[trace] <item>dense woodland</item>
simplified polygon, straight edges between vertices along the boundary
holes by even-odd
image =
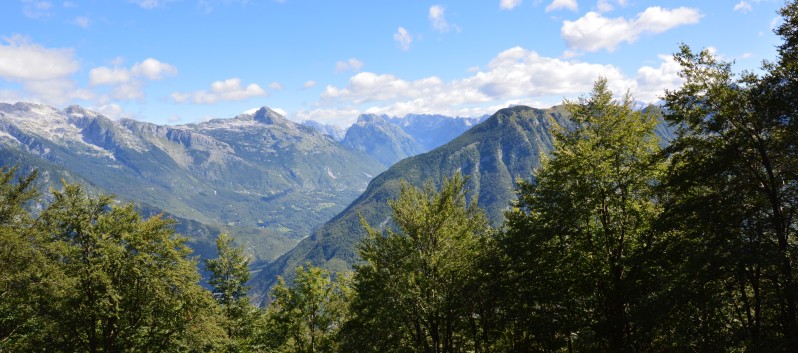
[[[77,184],[50,191],[52,202],[40,207],[42,193],[32,188],[37,174],[19,175],[13,167],[2,168],[0,183],[0,351],[127,352],[218,351],[249,352],[798,352],[798,11],[798,2],[792,0],[780,11],[785,21],[775,30],[783,39],[776,62],[765,62],[760,73],[737,73],[706,50],[698,53],[685,46],[674,57],[682,67],[683,87],[664,94],[664,118],[679,130],[676,139],[663,149],[654,132],[659,117],[637,109],[630,93],[616,101],[602,78],[587,96],[566,103],[575,127],[557,131],[554,151],[543,159],[542,167],[520,185],[502,227],[493,229],[464,186],[467,176],[454,175],[437,191],[430,182],[423,190],[405,184],[399,197],[390,202],[394,227],[382,231],[362,221],[369,235],[359,243],[360,264],[350,273],[330,273],[309,266],[301,267],[292,283],[278,282],[265,309],[250,304],[248,257],[226,234],[217,239],[219,257],[199,263],[168,220],[158,217],[143,219],[132,205],[119,203],[106,196],[89,196]],[[209,290],[200,285],[199,266],[210,271]]]

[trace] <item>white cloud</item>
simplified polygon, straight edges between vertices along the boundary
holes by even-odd
[[[32,42],[27,38],[19,35],[15,35],[9,38],[4,38],[6,45],[0,44],[0,78],[6,81],[19,83],[23,90],[12,95],[20,100],[56,105],[64,103],[74,99],[91,99],[94,95],[88,90],[77,88],[75,84],[69,77],[79,69],[79,62],[74,58],[73,49],[59,49],[47,48]],[[7,91],[1,94],[7,98],[11,96]]]
[[[546,13],[560,9],[567,9],[573,11],[578,11],[578,5],[576,0],[553,0],[545,9]]]
[[[89,75],[90,85],[94,86],[101,85],[110,85],[126,83],[131,80],[131,75],[128,69],[115,67],[111,68],[109,67],[98,67],[90,70]]]
[[[175,92],[171,93],[171,97],[175,103],[184,103],[190,99],[191,95],[187,93]]]
[[[746,1],[743,0],[736,4],[733,8],[734,11],[740,11],[744,13],[749,12],[753,9],[752,8],[751,4]]]
[[[175,92],[170,95],[175,103],[184,103],[190,99],[197,104],[212,104],[221,101],[239,101],[254,97],[266,96],[267,92],[258,85],[253,83],[243,87],[240,78],[231,78],[223,81],[217,81],[211,84],[211,88],[209,91],[205,90],[198,91],[191,93],[187,93]]]
[[[299,121],[308,119],[345,124],[351,123],[360,113],[368,112],[380,114],[399,115],[410,113],[436,113],[457,116],[475,116],[492,113],[511,104],[524,104],[538,106],[560,104],[563,98],[575,98],[590,91],[599,75],[607,78],[613,91],[619,96],[630,90],[637,100],[648,102],[658,101],[665,88],[677,88],[682,81],[678,75],[680,68],[669,55],[660,56],[661,63],[657,66],[646,66],[639,69],[633,77],[625,76],[618,67],[543,56],[533,51],[517,47],[500,52],[482,71],[478,68],[467,77],[447,82],[436,76],[408,80],[389,74],[363,72],[353,75],[345,87],[327,86],[322,94],[321,99],[315,109],[298,112],[296,117]]]
[[[124,110],[120,105],[111,103],[113,104],[106,104],[90,108],[93,110],[102,114],[103,115],[112,119],[118,119],[125,116]]]
[[[411,34],[403,27],[399,27],[396,32],[393,36],[394,40],[399,44],[401,48],[405,51],[409,50],[411,44],[413,39]]]
[[[140,62],[133,64],[130,69],[117,67],[100,67],[94,68],[89,72],[90,84],[94,86],[99,85],[110,85],[127,83],[137,78],[142,78],[150,80],[159,80],[166,76],[170,76],[177,75],[178,70],[173,66],[153,58],[148,58]],[[115,60],[117,66],[121,60]]]
[[[615,7],[611,4],[609,0],[599,0],[596,6],[598,11],[598,12],[603,13],[609,12],[613,10],[614,8]]]
[[[268,87],[273,90],[281,90],[284,88],[282,84],[278,82],[273,82],[269,84]]]
[[[89,18],[84,16],[81,16],[74,18],[73,23],[78,26],[82,28],[89,28],[89,27],[91,23]]]
[[[623,7],[627,5],[627,0],[598,0],[596,7],[597,11],[601,13],[605,13],[610,12],[614,10],[616,5]]]
[[[139,81],[134,81],[121,84],[114,87],[111,93],[112,98],[119,100],[144,100],[144,94],[142,89],[143,83]]]
[[[144,9],[151,9],[163,6],[167,3],[171,2],[176,0],[129,0],[129,2],[133,3]]]
[[[336,63],[336,67],[335,71],[339,73],[350,70],[356,72],[360,71],[364,63],[355,58],[351,58],[346,61],[339,61]]]
[[[684,81],[679,75],[682,67],[674,60],[672,55],[659,55],[661,62],[659,67],[655,67],[645,66],[638,69],[635,80],[635,84],[629,87],[637,100],[644,102],[651,103],[660,99],[666,89],[674,90],[681,86]]]
[[[454,27],[449,24],[445,18],[445,8],[441,5],[434,5],[430,7],[428,17],[433,28],[435,30],[441,33],[447,33]]]
[[[303,84],[303,88],[307,89],[308,88],[312,88],[316,86],[317,84],[318,83],[314,80],[308,80]]]
[[[48,17],[52,15],[53,4],[49,1],[29,0],[23,0],[23,13],[26,17],[35,19],[38,18]]]
[[[511,10],[516,7],[519,6],[522,2],[522,0],[500,0],[500,4],[499,5],[500,9],[507,10]]]
[[[596,12],[589,12],[582,17],[575,21],[564,21],[561,30],[561,35],[565,40],[569,48],[593,52],[604,49],[612,51],[622,42],[633,43],[644,33],[660,33],[682,25],[697,23],[702,16],[697,9],[682,7],[670,10],[659,7],[649,7],[643,12],[638,14],[636,18],[629,20],[622,17],[614,18],[607,18]]]
[[[9,38],[3,38],[7,44],[0,44],[0,77],[13,81],[42,80],[47,80],[63,78],[75,72],[79,69],[78,61],[74,58],[73,49],[50,49],[31,42],[28,38],[19,35],[15,35]]]
[[[138,76],[143,76],[151,80],[159,80],[166,76],[176,75],[178,71],[174,66],[164,63],[152,58],[148,58],[141,62],[134,64],[131,69],[131,73]]]
[[[147,80],[159,80],[168,75],[177,75],[177,69],[173,66],[169,64],[161,62],[153,58],[148,58],[140,62],[135,63],[129,68],[119,67],[123,61],[120,57],[114,60],[114,67],[101,66],[91,69],[89,73],[89,83],[91,87],[102,86],[111,86],[110,94],[110,98],[121,100],[140,100],[144,99],[144,95],[143,88]],[[108,99],[107,95],[104,100]]]

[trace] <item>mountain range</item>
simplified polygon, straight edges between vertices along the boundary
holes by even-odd
[[[445,144],[428,152],[407,158],[395,164],[372,180],[366,190],[342,212],[323,225],[309,237],[302,240],[298,245],[265,268],[254,280],[257,288],[270,288],[277,276],[292,278],[295,267],[308,263],[335,271],[346,271],[359,261],[356,252],[356,244],[366,233],[360,221],[361,217],[371,226],[380,228],[391,227],[390,210],[387,201],[397,197],[402,182],[422,188],[425,182],[433,182],[437,188],[444,179],[460,173],[466,177],[470,197],[476,197],[478,206],[483,209],[494,226],[500,226],[504,219],[504,211],[511,206],[519,180],[531,180],[535,168],[540,166],[541,158],[553,149],[553,131],[574,127],[569,114],[563,105],[545,109],[537,109],[524,106],[516,106],[498,111],[487,119]],[[673,129],[662,122],[654,131],[660,138],[663,146],[673,139]],[[648,106],[645,110],[653,110],[653,114],[662,114],[657,106]]]
[[[371,226],[391,227],[388,200],[397,197],[401,181],[420,187],[427,181],[437,184],[458,172],[468,177],[467,187],[495,225],[501,225],[503,213],[514,198],[518,179],[531,179],[534,170],[553,145],[552,130],[571,127],[567,111],[561,106],[544,109],[517,106],[500,110],[488,118],[467,119],[430,115],[409,115],[402,118],[365,114],[341,136],[339,129],[312,122],[294,123],[266,107],[249,114],[186,125],[163,126],[126,119],[114,120],[75,105],[62,110],[32,103],[0,104],[0,165],[20,165],[23,171],[39,169],[43,186],[57,186],[60,179],[83,184],[89,191],[116,194],[120,200],[134,202],[146,214],[164,213],[177,220],[177,231],[190,236],[200,256],[213,256],[213,238],[220,232],[229,232],[253,255],[254,289],[261,295],[280,275],[291,278],[294,268],[307,262],[333,270],[345,270],[357,263],[356,244],[365,234],[360,219],[361,215]],[[672,130],[662,124],[656,132],[666,141],[670,139]]]
[[[494,224],[500,224],[503,218],[503,211],[511,204],[518,179],[530,179],[534,169],[539,166],[541,156],[551,150],[553,143],[552,130],[570,124],[567,113],[562,106],[546,109],[538,109],[520,106],[500,110],[488,119],[445,144],[431,151],[404,159],[373,179],[366,190],[342,212],[326,223],[310,236],[304,239],[293,249],[265,268],[255,279],[255,287],[268,288],[278,275],[290,277],[297,266],[308,263],[334,270],[347,270],[357,261],[356,242],[366,234],[360,222],[361,215],[371,226],[385,227],[390,225],[390,212],[387,201],[398,196],[401,181],[420,187],[429,180],[437,185],[444,179],[459,172],[468,178],[467,184],[471,197],[478,197],[478,206],[484,209]]]
[[[288,250],[300,239],[340,211],[363,191],[372,177],[385,168],[366,153],[350,149],[311,128],[291,122],[268,108],[226,119],[218,119],[196,124],[173,126],[163,126],[126,119],[112,120],[100,114],[75,106],[60,110],[35,103],[0,104],[0,162],[4,165],[20,165],[23,170],[38,168],[43,173],[42,183],[57,187],[60,179],[81,183],[94,191],[115,194],[121,200],[133,202],[149,213],[165,212],[180,221],[179,230],[196,230],[201,234],[187,234],[196,240],[221,231],[230,232],[255,255],[255,263],[265,263]]]
[[[364,114],[359,116],[356,122],[344,131],[333,125],[326,125],[313,121],[305,121],[303,124],[314,128],[323,133],[327,134],[341,142],[344,146],[367,153],[382,163],[386,168],[405,158],[429,151],[457,137],[487,117],[472,118],[452,117],[440,115],[429,115],[409,114],[403,117],[391,117],[386,115]]]
[[[177,220],[176,231],[190,236],[193,248],[202,256],[213,256],[213,237],[220,232],[230,232],[253,255],[256,268],[273,260],[290,249],[299,241],[342,210],[363,191],[372,177],[385,170],[392,160],[378,159],[389,142],[404,139],[417,146],[395,155],[397,159],[426,151],[395,122],[407,122],[398,117],[388,123],[381,117],[371,120],[362,116],[355,132],[349,133],[334,126],[308,122],[297,124],[266,107],[227,119],[217,119],[195,124],[164,126],[127,119],[115,120],[78,106],[71,106],[61,110],[48,106],[30,103],[0,104],[0,165],[18,165],[22,172],[39,169],[41,190],[59,186],[61,180],[80,183],[91,192],[113,194],[121,200],[135,203],[147,215],[162,213]],[[465,129],[467,119],[439,118],[456,121],[453,133],[446,124],[426,134],[438,134],[446,138]],[[404,124],[411,131],[417,123]]]

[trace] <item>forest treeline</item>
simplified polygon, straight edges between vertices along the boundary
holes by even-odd
[[[663,119],[677,128],[677,137],[664,149],[654,133],[659,117],[637,109],[631,94],[615,100],[606,80],[599,78],[590,94],[566,104],[575,126],[555,132],[555,148],[529,180],[521,182],[502,228],[493,228],[465,188],[465,177],[456,175],[444,181],[441,188],[403,186],[399,198],[390,202],[393,225],[382,231],[363,222],[369,235],[358,244],[361,261],[350,274],[332,274],[309,265],[299,269],[292,283],[278,282],[265,309],[254,306],[247,294],[248,259],[226,234],[217,239],[218,257],[198,264],[180,235],[173,233],[170,221],[157,217],[144,220],[133,207],[104,196],[88,196],[75,184],[51,191],[52,203],[34,210],[40,193],[32,187],[37,174],[19,175],[14,168],[1,169],[0,181],[0,351],[101,352],[425,352],[798,352],[798,27],[798,2],[792,0],[780,10],[784,21],[775,31],[783,39],[776,62],[765,62],[760,73],[737,73],[706,50],[698,53],[685,46],[674,57],[681,66],[682,88],[664,93]],[[199,265],[210,271],[209,290],[200,285]]]

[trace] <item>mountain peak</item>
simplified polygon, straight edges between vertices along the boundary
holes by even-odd
[[[63,113],[70,117],[75,118],[91,118],[104,117],[102,114],[95,111],[90,110],[78,105],[71,105],[64,109]]]
[[[355,124],[360,126],[373,125],[386,125],[387,123],[385,116],[381,116],[374,114],[361,114],[358,118]]]
[[[291,123],[288,119],[283,116],[275,111],[269,108],[264,106],[259,109],[252,115],[254,120],[261,123],[271,125],[280,125],[285,126]]]
[[[58,113],[58,110],[52,107],[46,105],[34,103],[22,102],[18,102],[14,104],[0,103],[0,111],[8,113],[21,113],[28,112],[42,114],[46,114],[50,115]]]

